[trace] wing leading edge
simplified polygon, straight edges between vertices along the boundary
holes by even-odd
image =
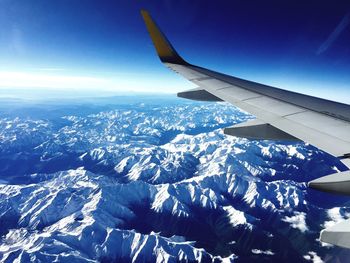
[[[227,75],[188,63],[180,56],[147,12],[143,10],[141,12],[147,28],[161,62],[170,69],[181,75],[198,86],[198,88],[178,93],[179,97],[197,100],[210,101],[227,101],[235,106],[256,116],[257,120],[253,123],[247,123],[224,129],[226,134],[254,139],[300,140],[307,142],[339,158],[346,167],[350,167],[350,105],[336,102],[302,94],[273,87]],[[350,195],[350,172],[348,171],[326,176],[310,182],[308,186],[323,191]],[[335,241],[337,237],[346,238],[350,237],[350,222],[347,228],[342,227],[342,232],[336,232],[335,237],[331,234],[335,230],[325,229],[321,237],[324,241],[339,245],[340,243]],[[350,248],[350,242],[341,242],[342,246]]]

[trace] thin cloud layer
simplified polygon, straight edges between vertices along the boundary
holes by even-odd
[[[350,21],[350,13],[349,13],[345,15],[340,22],[333,31],[328,37],[321,45],[318,49],[317,51],[317,55],[319,55],[323,53],[329,49],[336,40],[337,40],[340,35],[346,28],[349,25]]]

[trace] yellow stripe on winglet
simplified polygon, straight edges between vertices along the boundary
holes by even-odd
[[[164,35],[153,20],[152,18],[147,11],[141,9],[141,13],[147,28],[159,57],[160,58],[162,62],[166,62],[178,64],[187,64],[178,54]]]

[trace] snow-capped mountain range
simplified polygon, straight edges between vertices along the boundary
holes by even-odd
[[[47,112],[47,116],[37,115],[33,105],[26,106],[31,109],[28,114],[0,112],[0,262],[244,262],[258,261],[293,262],[343,262],[350,254],[347,250],[323,244],[318,241],[319,233],[323,228],[350,217],[350,203],[348,198],[317,192],[306,187],[308,181],[345,168],[334,158],[308,144],[265,141],[255,141],[223,135],[222,128],[254,118],[224,103],[194,103],[175,99],[165,103],[161,100],[143,102],[140,98],[129,104],[122,104],[115,98],[106,103],[96,104],[93,108],[85,104],[72,106],[48,104],[40,107]]]

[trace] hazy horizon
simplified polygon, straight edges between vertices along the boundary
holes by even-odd
[[[217,3],[205,0],[152,2],[106,1],[99,3],[92,1],[85,1],[83,6],[77,2],[65,1],[49,2],[41,0],[32,3],[14,0],[0,2],[0,21],[2,25],[0,36],[0,92],[10,88],[25,88],[34,87],[64,90],[71,89],[97,93],[132,92],[156,92],[174,93],[195,87],[191,83],[171,72],[160,63],[140,15],[141,7],[148,10],[180,54],[191,63],[242,78],[281,88],[350,104],[349,84],[350,80],[350,48],[349,43],[350,3],[339,3],[335,5],[330,1],[309,1],[305,3],[298,3],[294,1],[270,1],[251,3],[239,1],[221,1]]]

